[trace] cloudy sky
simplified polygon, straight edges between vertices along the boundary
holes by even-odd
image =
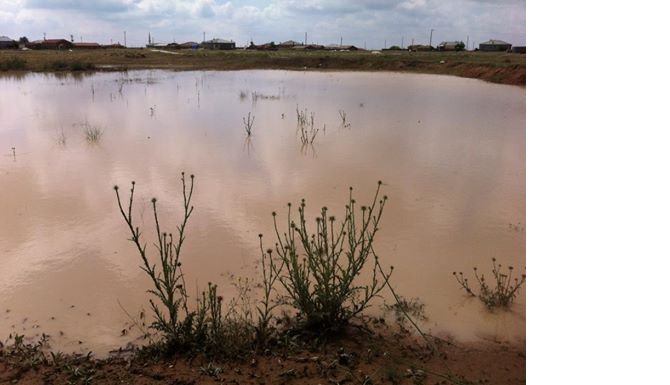
[[[373,48],[400,44],[403,37],[405,46],[413,42],[427,44],[433,28],[433,44],[446,40],[469,40],[471,45],[493,38],[504,40],[515,45],[526,45],[526,0],[198,0],[191,1],[174,0],[0,0],[0,35],[6,35],[15,39],[25,35],[31,40],[42,39],[44,32],[48,38],[68,38],[74,36],[75,41],[122,42],[125,30],[129,47],[145,45],[150,32],[156,42],[201,41],[205,31],[207,39],[216,37],[235,40],[240,47],[252,40],[257,44],[272,41],[278,42],[289,40],[303,41],[306,32],[309,43],[329,44],[338,43],[341,37],[344,43]]]

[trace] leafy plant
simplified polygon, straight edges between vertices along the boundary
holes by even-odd
[[[371,205],[357,208],[351,187],[343,221],[336,226],[336,217],[329,215],[327,207],[322,207],[320,215],[316,219],[316,228],[313,232],[307,225],[304,198],[298,208],[299,217],[297,224],[292,217],[292,205],[288,203],[287,231],[280,235],[276,212],[272,212],[277,241],[274,247],[281,265],[273,270],[286,292],[288,302],[298,310],[307,328],[334,330],[338,329],[367,307],[371,299],[378,295],[388,283],[388,277],[381,272],[377,255],[374,254],[373,246],[387,198],[378,199],[381,186],[380,180]],[[374,258],[372,269],[372,276],[367,284],[356,282],[368,264],[370,257]],[[359,221],[357,211],[361,210]]]
[[[506,273],[501,264],[496,264],[496,258],[492,258],[492,263],[493,285],[489,286],[485,278],[484,274],[479,275],[476,267],[473,268],[475,277],[479,286],[479,292],[475,293],[469,284],[469,281],[462,272],[457,273],[453,271],[453,274],[460,285],[468,294],[474,297],[478,297],[486,307],[490,309],[497,308],[507,308],[512,304],[520,288],[524,285],[526,278],[526,274],[521,274],[521,278],[512,278],[513,270],[513,266],[508,266]]]

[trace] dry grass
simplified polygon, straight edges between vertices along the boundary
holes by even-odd
[[[190,50],[179,51],[183,55],[169,55],[144,49],[110,49],[91,51],[0,51],[0,63],[13,56],[25,60],[24,71],[52,71],[57,69],[80,68],[84,62],[86,69],[94,67],[98,70],[154,69],[194,70],[199,69],[226,70],[257,69],[379,71],[393,71],[453,75],[480,79],[503,84],[525,85],[525,66],[526,56],[517,54],[472,52],[385,52],[376,56],[369,52],[285,51],[256,51],[236,50],[232,51]],[[68,63],[75,63],[72,68]]]

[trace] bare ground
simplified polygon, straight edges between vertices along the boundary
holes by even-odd
[[[30,355],[0,354],[0,383],[29,385],[46,384],[254,384],[262,385],[277,384],[416,384],[525,384],[525,346],[501,342],[460,343],[452,340],[438,340],[432,346],[425,341],[377,319],[364,327],[351,327],[345,334],[325,342],[272,349],[233,359],[218,360],[202,357],[152,358],[133,353],[126,353],[102,360],[78,356],[61,357],[54,362],[47,353],[47,359],[37,363]]]

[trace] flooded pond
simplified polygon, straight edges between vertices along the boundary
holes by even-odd
[[[377,251],[385,266],[394,266],[393,286],[406,297],[418,297],[426,304],[428,330],[466,340],[481,338],[525,340],[525,287],[510,311],[489,313],[479,301],[465,297],[451,271],[471,272],[474,265],[488,272],[492,257],[521,271],[525,266],[525,89],[448,76],[383,73],[330,73],[267,71],[209,72],[137,71],[125,73],[103,73],[80,77],[34,74],[0,79],[0,337],[16,332],[30,336],[46,333],[53,336],[52,346],[68,351],[93,351],[101,355],[138,337],[122,333],[130,325],[127,312],[135,316],[147,307],[149,280],[139,269],[140,260],[116,204],[112,186],[118,184],[126,197],[132,179],[137,182],[136,216],[144,223],[150,249],[152,240],[150,199],[157,196],[163,226],[177,226],[181,195],[180,171],[196,174],[193,212],[182,257],[189,286],[204,288],[209,280],[220,284],[227,299],[236,294],[231,282],[241,277],[255,277],[260,256],[257,233],[274,234],[271,211],[286,215],[286,203],[305,199],[311,217],[324,205],[341,217],[351,185],[359,203],[371,200],[378,180],[385,181],[381,191],[389,197],[377,239]],[[313,112],[317,132],[312,144],[303,145],[296,127],[296,108]],[[253,116],[252,136],[247,139],[242,120]]]

